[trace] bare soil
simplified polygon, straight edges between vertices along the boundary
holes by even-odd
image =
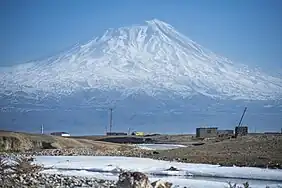
[[[183,162],[200,163],[218,164],[226,166],[234,165],[239,166],[253,166],[257,167],[282,168],[282,135],[252,135],[235,138],[223,139],[217,139],[203,140],[204,145],[192,146],[190,145],[186,148],[180,148],[172,150],[160,151],[156,152],[152,157],[155,158],[169,160],[175,160]]]
[[[29,150],[52,149],[57,149],[80,148],[90,148],[94,150],[104,151],[109,150],[115,149],[122,150],[128,150],[132,149],[132,146],[122,144],[106,142],[92,140],[80,138],[69,138],[57,136],[45,135],[35,134],[23,133],[4,131],[0,131],[0,151],[25,151]]]
[[[235,165],[238,166],[250,166],[261,167],[278,168],[282,169],[282,134],[278,135],[268,135],[262,134],[250,135],[236,138],[214,138],[201,140],[196,138],[192,135],[161,135],[146,137],[122,136],[84,136],[67,138],[54,136],[0,131],[0,150],[5,151],[21,151],[41,149],[51,149],[86,148],[90,148],[96,151],[104,151],[102,152],[113,151],[124,152],[125,156],[132,151],[133,146],[124,143],[143,143],[146,138],[149,143],[159,143],[182,144],[188,147],[171,150],[153,151],[149,152],[145,150],[142,156],[157,159],[185,162],[198,163],[219,164],[225,166]]]

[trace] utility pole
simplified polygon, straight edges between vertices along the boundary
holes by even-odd
[[[41,133],[43,136],[44,132],[44,125],[42,123],[41,128]]]
[[[128,135],[130,135],[131,129],[130,127],[128,130]]]
[[[107,130],[108,128],[106,123],[105,130],[105,135],[107,135]]]
[[[111,107],[110,110],[110,122],[109,120],[110,133],[112,132],[112,126],[113,124],[112,121],[113,123],[112,118],[112,113],[113,109]]]

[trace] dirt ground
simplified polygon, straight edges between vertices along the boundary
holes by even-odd
[[[160,135],[142,138],[129,136],[114,137],[100,136],[86,136],[66,138],[47,135],[41,135],[0,131],[0,150],[21,150],[48,149],[57,148],[55,149],[78,148],[90,148],[98,151],[125,151],[125,153],[131,152],[133,147],[123,143],[129,143],[131,140],[134,143],[142,142],[146,139],[150,139],[150,143],[159,143],[182,144],[186,145],[188,147],[171,150],[149,152],[145,150],[143,157],[146,157],[158,159],[179,161],[183,162],[200,163],[218,164],[226,166],[234,165],[239,166],[250,166],[276,168],[282,169],[282,134],[278,135],[266,135],[262,134],[250,135],[236,138],[217,138],[201,140],[197,139],[192,135]],[[118,143],[113,143],[113,141],[118,141]]]
[[[28,150],[49,149],[53,149],[84,148],[90,148],[94,150],[110,150],[114,149],[123,150],[128,149],[129,151],[132,147],[122,144],[106,142],[92,140],[80,138],[69,138],[56,136],[46,135],[35,134],[23,133],[4,131],[0,131],[0,151],[24,151]]]
[[[203,141],[204,145],[192,146],[190,145],[186,148],[180,148],[172,150],[154,152],[156,153],[151,157],[155,158],[169,160],[176,160],[184,162],[201,163],[218,164],[226,166],[234,165],[239,166],[250,166],[263,167],[278,168],[282,168],[282,135],[254,135],[252,136],[247,136],[239,137],[236,139],[234,138],[223,140],[216,139],[206,140]]]

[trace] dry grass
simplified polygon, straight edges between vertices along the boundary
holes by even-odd
[[[225,165],[250,166],[265,167],[282,168],[282,136],[273,136],[267,135],[261,136],[252,136],[240,137],[237,139],[230,139],[217,142],[214,140],[205,141],[205,145],[196,146],[192,146],[185,148],[180,148],[168,151],[158,151],[160,152],[153,157],[160,158],[165,158],[169,160],[178,159],[184,162],[201,163],[218,164]]]
[[[8,164],[8,161],[1,157],[0,158],[0,184],[3,185],[4,185],[6,178],[6,177],[8,174],[9,173],[8,170],[10,168]]]
[[[13,163],[10,167],[13,173],[17,175],[21,175],[23,174],[27,175],[31,174],[36,173],[42,170],[42,167],[37,165],[31,164],[31,158],[23,157],[19,157],[15,159]]]
[[[239,186],[235,183],[233,184],[229,182],[228,184],[229,188],[250,188],[249,183],[247,182],[243,183],[243,186]],[[266,188],[267,188],[267,187],[266,186]]]
[[[127,145],[107,142],[97,141],[88,139],[78,138],[69,138],[56,136],[46,135],[35,134],[21,133],[2,131],[0,131],[0,151],[22,151],[42,149],[59,149],[82,148],[90,148],[94,150],[104,151],[116,149],[120,151],[132,148],[132,147]]]
[[[237,183],[233,184],[229,182],[228,185],[229,187],[227,188],[253,188],[251,187],[250,186],[248,182],[243,183],[243,185],[242,186],[235,184]],[[278,185],[277,188],[281,188],[282,187]],[[266,188],[269,188],[269,186],[266,186]]]

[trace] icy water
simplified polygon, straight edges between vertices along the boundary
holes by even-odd
[[[226,188],[228,182],[237,183],[241,184],[248,181],[253,188],[264,188],[267,186],[275,188],[282,185],[282,170],[266,169],[247,167],[221,167],[217,165],[197,164],[162,161],[144,158],[123,157],[89,156],[39,156],[35,158],[38,164],[43,164],[46,169],[43,173],[57,173],[67,175],[86,176],[95,177],[100,179],[113,180],[117,180],[120,170],[138,171],[149,175],[150,180],[153,181],[160,179],[167,181],[172,182],[175,188],[189,187],[194,188],[206,187],[213,188]],[[172,166],[178,169],[175,171],[167,170]]]

